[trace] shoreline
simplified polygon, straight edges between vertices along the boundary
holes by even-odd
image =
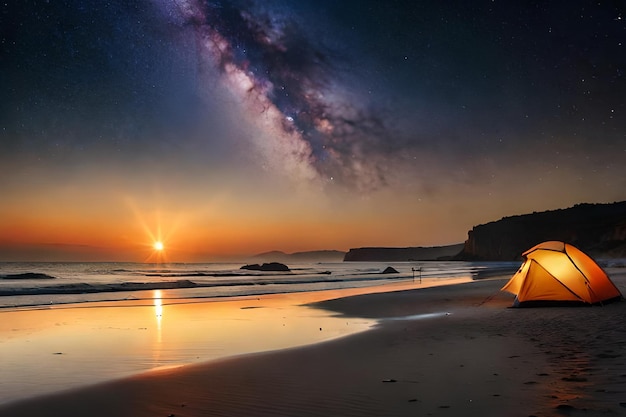
[[[460,282],[472,281],[472,277],[454,277],[424,278],[419,282],[410,278],[399,279],[394,281],[361,286],[340,288],[274,292],[262,292],[245,295],[198,295],[188,292],[188,290],[211,288],[210,286],[199,286],[186,288],[153,283],[145,284],[146,289],[120,290],[99,292],[95,293],[105,295],[109,292],[128,294],[125,298],[58,301],[51,304],[42,302],[30,304],[6,305],[0,304],[0,312],[13,311],[22,311],[46,309],[102,307],[113,306],[152,305],[154,298],[154,291],[161,291],[163,295],[163,305],[194,303],[226,302],[250,299],[280,297],[288,297],[293,294],[304,299],[314,299],[330,297],[348,297],[354,295],[409,289],[427,288],[432,286],[451,285]],[[83,294],[78,292],[51,294],[43,292],[29,295],[66,295]],[[0,290],[0,300],[4,297],[22,296],[27,294],[3,294]],[[310,298],[305,294],[315,294]],[[92,294],[88,292],[84,294]]]
[[[556,412],[608,414],[623,411],[624,400],[619,389],[626,371],[619,348],[626,345],[626,303],[617,303],[603,307],[535,309],[509,309],[513,297],[498,290],[507,281],[503,278],[447,286],[361,295],[313,302],[311,308],[324,308],[342,317],[364,317],[379,321],[373,329],[330,341],[299,347],[251,354],[146,373],[115,381],[0,406],[0,413],[13,416],[80,415],[162,416],[241,415],[255,416],[288,415],[402,416],[407,415],[467,415],[548,416]],[[626,276],[623,272],[611,277],[623,292]]]

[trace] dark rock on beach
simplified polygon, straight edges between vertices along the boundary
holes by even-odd
[[[380,273],[385,274],[399,273],[398,272],[395,268],[389,266],[384,270]]]
[[[268,263],[263,263],[262,265],[256,264],[250,264],[242,266],[240,269],[245,270],[263,271],[280,272],[284,272],[291,271],[287,265],[277,262],[270,262]]]

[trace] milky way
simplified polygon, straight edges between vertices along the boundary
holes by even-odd
[[[380,141],[389,139],[390,133],[382,120],[368,108],[369,103],[359,103],[347,98],[342,86],[335,83],[336,73],[341,72],[332,49],[319,44],[314,44],[299,30],[297,22],[284,15],[274,13],[247,2],[247,8],[237,7],[228,2],[210,3],[178,2],[180,17],[196,31],[198,45],[202,51],[201,55],[217,68],[232,93],[241,99],[253,124],[262,132],[255,139],[256,148],[261,150],[267,159],[298,179],[327,182],[335,181],[366,190],[384,185],[385,179],[382,167],[378,165],[381,151]]]
[[[225,84],[245,107],[248,119],[259,132],[252,141],[268,163],[299,179],[333,181],[364,191],[386,186],[396,171],[427,178],[431,171],[455,164],[460,181],[484,181],[495,174],[489,167],[494,152],[518,151],[523,158],[529,149],[556,160],[555,165],[567,165],[567,159],[580,161],[592,142],[603,144],[591,154],[612,150],[617,140],[623,142],[623,124],[617,121],[615,112],[625,112],[623,101],[604,84],[623,89],[623,60],[611,55],[621,50],[624,30],[619,7],[582,7],[559,18],[557,8],[532,7],[516,10],[517,16],[495,4],[481,5],[474,9],[461,5],[456,16],[442,17],[444,10],[396,3],[382,9],[376,2],[367,2],[352,15],[381,13],[379,25],[399,23],[399,27],[374,26],[371,36],[364,35],[358,47],[350,38],[343,47],[358,49],[356,53],[342,54],[337,42],[319,38],[287,2],[230,2],[177,2],[179,18],[195,30],[202,58],[219,70]],[[351,78],[366,85],[387,84],[388,92],[374,97],[344,81]],[[584,23],[588,32],[607,24],[589,40],[576,33],[574,19]],[[492,16],[497,26],[481,27],[481,13]],[[572,149],[555,150],[563,140],[572,144]],[[592,125],[608,131],[601,137],[593,132]],[[439,168],[434,167],[432,158],[440,160]],[[389,50],[403,54],[393,58]],[[402,88],[413,95],[403,97]],[[388,78],[395,71],[398,81]],[[328,17],[321,12],[314,18]],[[336,36],[348,36],[346,30]]]

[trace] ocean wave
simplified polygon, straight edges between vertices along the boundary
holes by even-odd
[[[229,277],[244,276],[255,275],[262,276],[262,274],[252,274],[246,271],[246,273],[240,272],[241,273],[233,272],[216,272],[212,271],[210,272],[200,271],[172,272],[169,271],[165,272],[148,272],[142,273],[143,276],[150,277],[163,277],[167,278],[186,277]]]
[[[0,296],[35,295],[74,294],[96,293],[130,291],[165,289],[196,288],[197,284],[188,280],[180,280],[176,281],[139,283],[140,282],[130,282],[103,284],[77,283],[35,287],[5,288],[0,288]]]
[[[132,291],[201,288],[210,288],[244,286],[293,285],[302,285],[322,283],[368,281],[379,280],[393,281],[394,278],[379,273],[350,277],[332,277],[327,274],[303,275],[295,279],[293,275],[289,278],[278,276],[266,279],[261,276],[247,276],[253,278],[263,278],[261,279],[223,280],[215,281],[204,281],[200,282],[187,280],[144,282],[129,282],[100,284],[86,283],[82,282],[78,283],[31,287],[0,288],[0,296],[43,295],[76,294],[98,293]],[[395,279],[407,279],[407,275],[398,275]]]
[[[49,280],[56,279],[56,277],[46,274],[42,273],[30,272],[23,273],[9,274],[4,275],[0,275],[0,279],[7,280],[37,280],[44,279]]]

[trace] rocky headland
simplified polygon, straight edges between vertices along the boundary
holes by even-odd
[[[463,243],[459,244],[433,247],[407,247],[403,248],[387,247],[367,247],[350,249],[344,257],[344,261],[365,261],[388,262],[423,261],[448,260],[458,254],[464,247]]]
[[[626,257],[626,201],[607,204],[579,204],[570,208],[506,217],[496,221],[474,227],[470,230],[462,251],[455,259],[464,260],[508,261],[521,259],[521,254],[528,249],[544,241],[556,240],[570,243],[595,258],[617,258]]]

